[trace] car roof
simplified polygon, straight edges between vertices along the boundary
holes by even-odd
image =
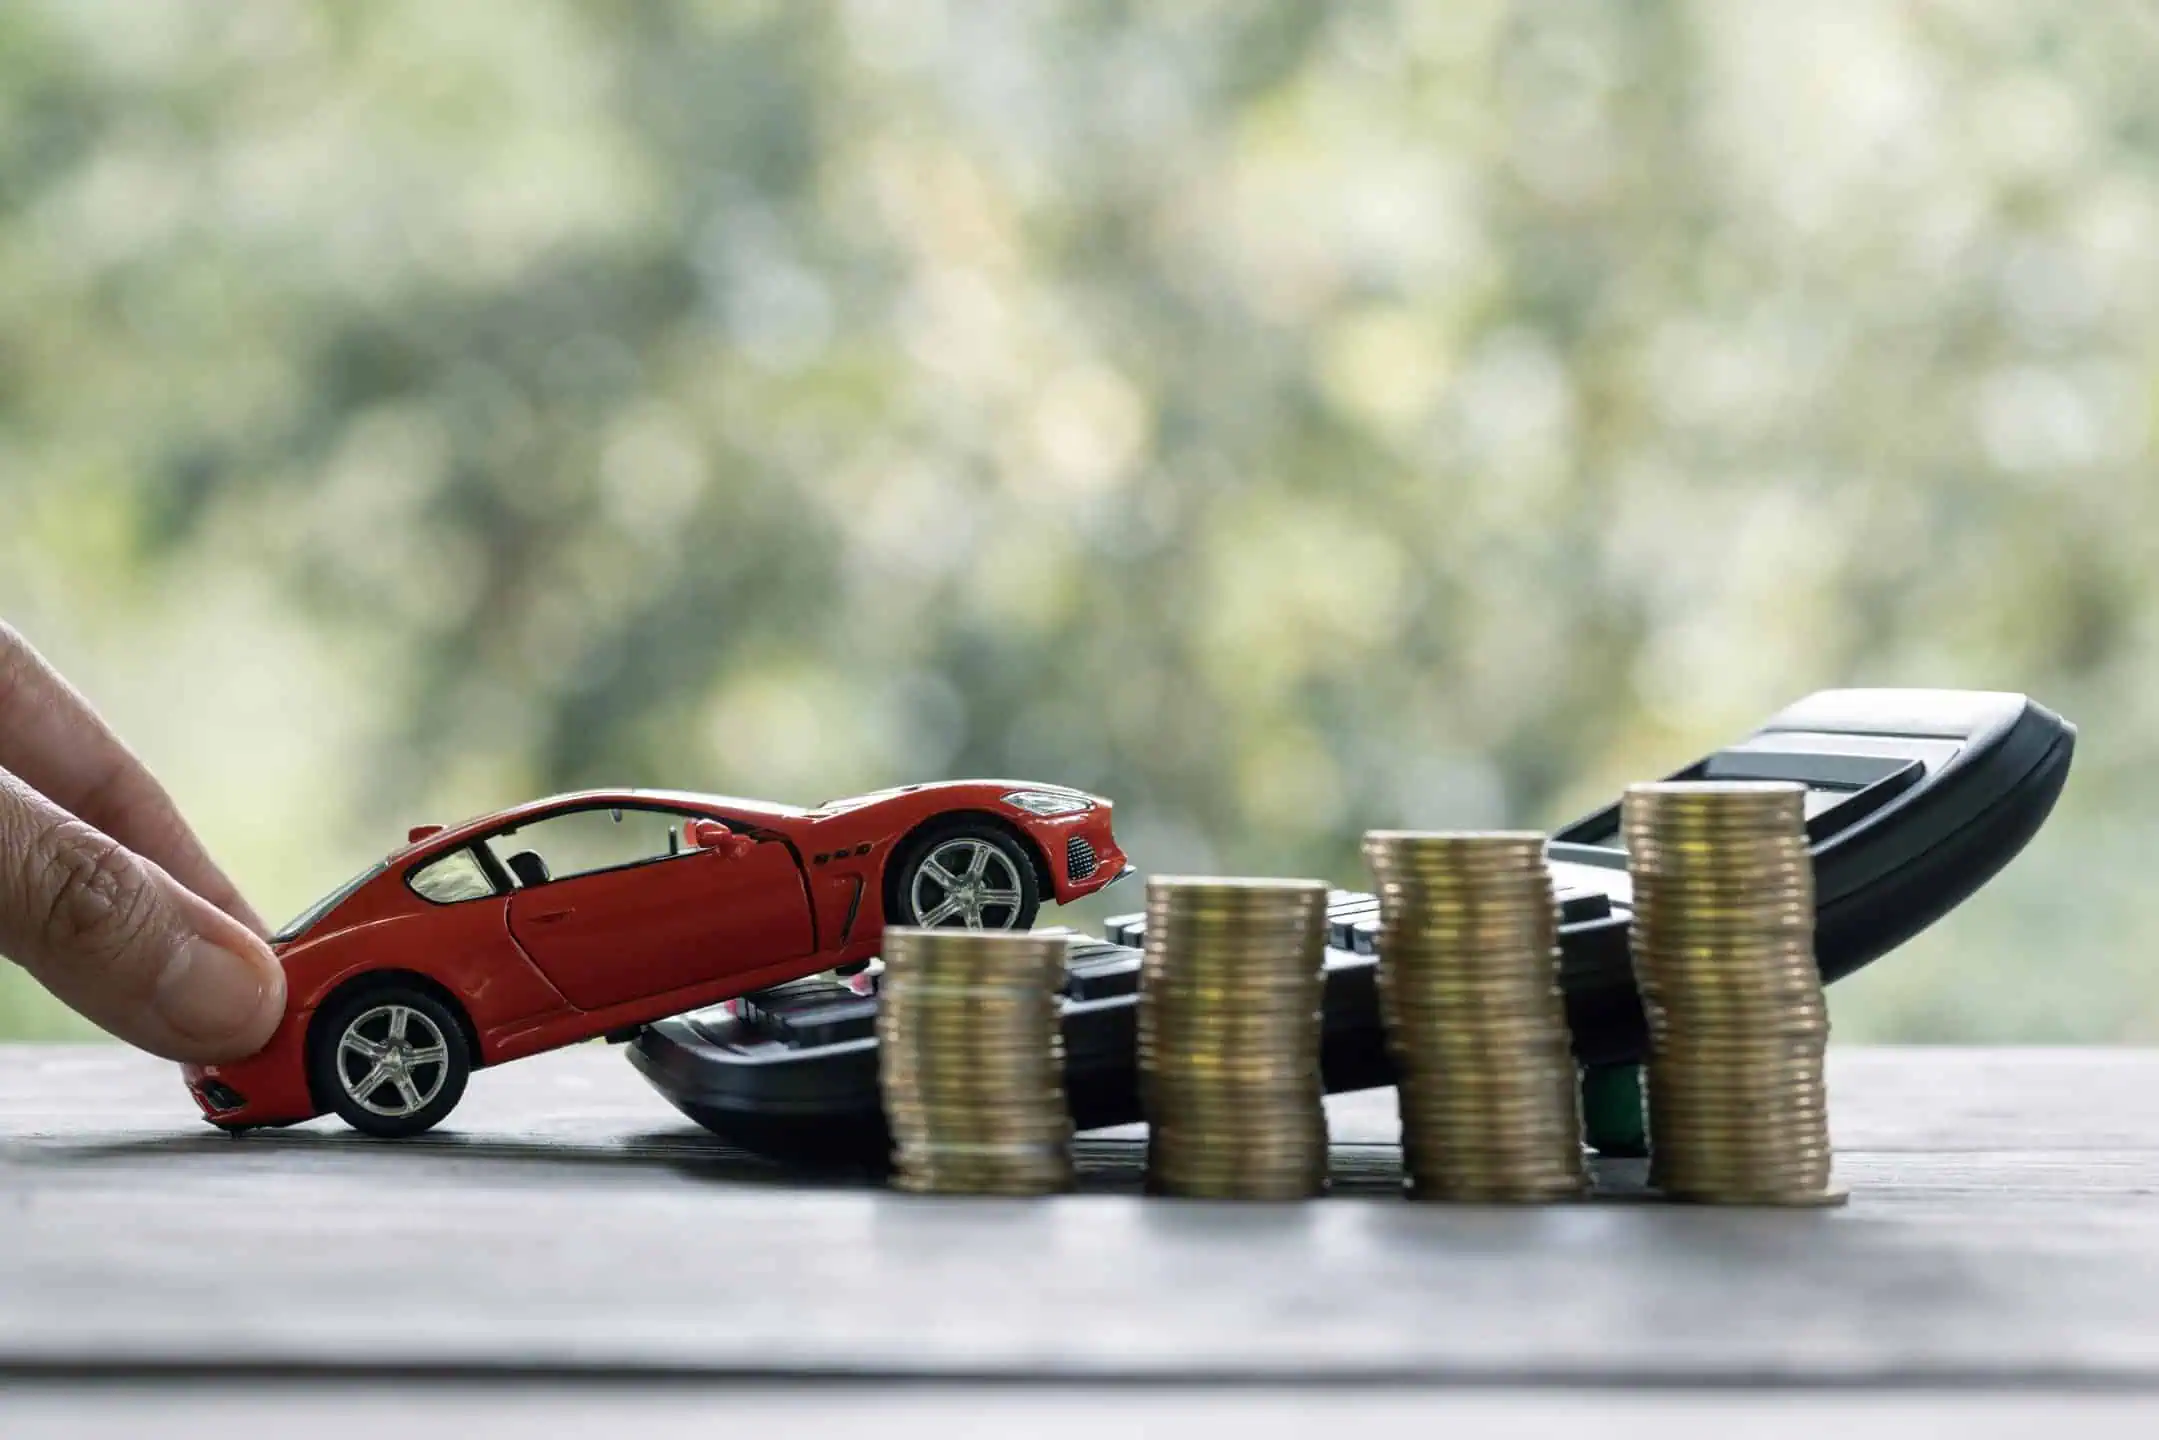
[[[548,796],[458,823],[392,854],[392,860],[426,849],[448,849],[503,828],[515,826],[555,811],[613,805],[715,810],[751,818],[786,819],[799,818],[811,813],[800,807],[746,798],[676,790],[630,788],[580,791]]]

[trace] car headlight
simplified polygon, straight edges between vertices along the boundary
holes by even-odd
[[[1074,794],[1042,790],[1018,790],[1002,796],[1002,802],[1041,818],[1051,818],[1081,813],[1093,809],[1093,802],[1086,797]]]

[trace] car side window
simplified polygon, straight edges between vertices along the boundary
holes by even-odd
[[[489,897],[495,894],[495,886],[472,849],[464,848],[453,852],[415,871],[407,881],[412,889],[425,899],[437,904],[450,904]]]
[[[688,853],[682,830],[690,818],[670,812],[632,807],[597,807],[553,815],[498,834],[485,841],[492,855],[516,880],[520,888]]]

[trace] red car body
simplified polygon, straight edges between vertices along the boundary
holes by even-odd
[[[807,809],[716,796],[640,790],[596,791],[553,797],[442,830],[428,831],[295,923],[274,943],[287,973],[286,1019],[262,1052],[234,1064],[184,1067],[186,1082],[207,1120],[233,1129],[300,1122],[331,1109],[309,1079],[310,1026],[325,1005],[358,984],[415,981],[453,1003],[477,1067],[503,1063],[719,1002],[768,986],[875,957],[887,919],[887,866],[927,827],[958,821],[986,822],[1021,838],[1034,866],[1040,899],[1065,903],[1104,888],[1130,869],[1113,836],[1111,803],[1060,787],[996,781],[962,781],[908,787]],[[478,855],[488,837],[580,810],[626,810],[721,822],[739,839],[531,886],[491,865],[496,893],[442,903],[418,894],[410,877],[463,850]],[[1044,816],[1008,802],[1015,795],[1062,795],[1087,804],[1078,813]]]

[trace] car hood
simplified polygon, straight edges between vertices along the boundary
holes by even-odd
[[[1074,795],[1102,805],[1102,799],[1070,786],[1012,779],[960,779],[894,787],[827,802],[808,812],[805,818],[818,819],[850,812],[903,797],[919,795],[945,795],[977,803],[986,797],[992,799],[1017,790],[1030,790]]]

